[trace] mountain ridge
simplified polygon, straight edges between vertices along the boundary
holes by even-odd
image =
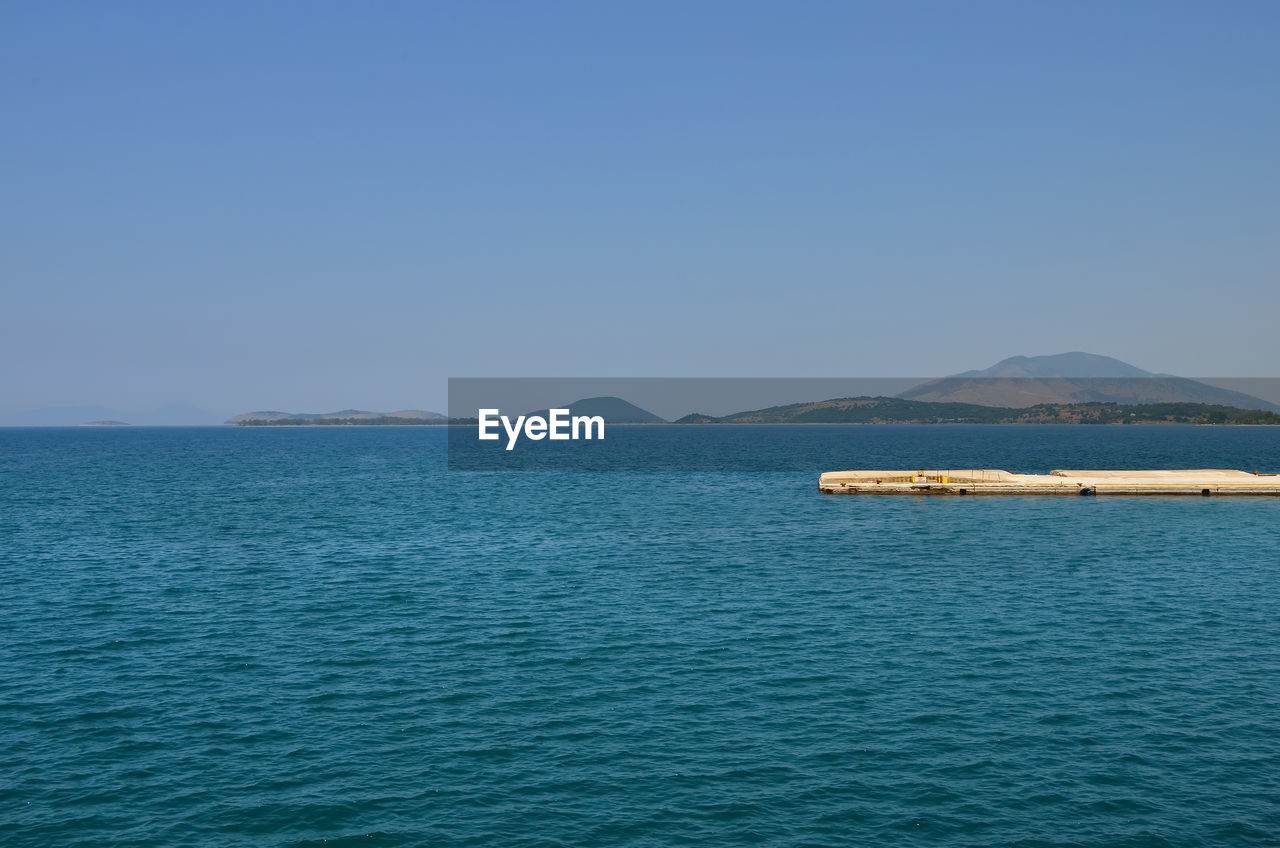
[[[950,376],[954,378],[973,378],[978,377],[997,378],[1136,378],[1159,376],[1110,356],[1077,351],[1059,354],[1030,356],[1017,355],[1007,358],[986,369],[968,371]]]
[[[1153,373],[1108,356],[1076,351],[1057,355],[1009,357],[986,369],[974,370],[924,382],[896,395],[900,399],[947,403],[962,403],[1005,408],[1021,408],[1045,404],[1117,403],[1122,404],[1195,403],[1244,409],[1280,411],[1280,405],[1245,393],[1174,375]]]
[[[557,408],[568,409],[571,416],[601,416],[607,424],[635,424],[668,423],[665,419],[617,396],[601,396],[581,399]],[[526,415],[548,417],[549,408],[532,411]]]

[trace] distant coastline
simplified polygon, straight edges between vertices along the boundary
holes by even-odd
[[[348,417],[325,417],[310,419],[287,418],[283,419],[259,419],[251,418],[227,422],[233,426],[246,427],[327,426],[429,426],[448,425],[452,423],[469,423],[464,421],[455,421],[445,418],[431,419],[396,417],[390,415],[358,418]]]
[[[291,413],[276,411],[259,411],[243,413],[228,420],[226,424],[240,426],[400,426],[434,425],[451,423],[446,416],[432,411],[416,409],[404,409],[391,412],[376,412],[354,409],[346,409],[331,413]]]
[[[798,424],[1068,424],[1089,425],[1111,424],[1280,425],[1280,413],[1201,403],[1120,404],[1109,402],[1042,404],[1019,408],[949,402],[919,401],[888,397],[855,397],[785,405],[718,416],[692,413],[669,423],[653,415],[650,421],[604,419],[610,425],[645,425],[670,423],[675,425]],[[431,417],[373,413],[318,415],[291,415],[273,412],[274,417],[255,417],[252,412],[232,418],[227,424],[243,427],[352,426],[447,426],[476,425],[476,418]]]
[[[1020,408],[949,402],[921,401],[884,397],[858,397],[786,405],[716,417],[694,413],[677,420],[677,424],[767,424],[771,423],[928,424],[964,423],[973,424],[1190,424],[1213,425],[1280,425],[1280,414],[1268,411],[1198,403],[1119,404],[1111,402],[1041,404]]]

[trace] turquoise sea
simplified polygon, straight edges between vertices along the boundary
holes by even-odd
[[[818,495],[819,471],[870,466],[989,466],[1042,473],[1054,467],[1233,467],[1280,472],[1280,428],[948,426],[703,429],[701,439],[797,455],[796,472],[449,473],[443,428],[0,429],[0,844],[7,846],[914,846],[1219,846],[1280,844],[1280,498],[857,498]],[[633,431],[633,449],[663,450],[666,427]]]

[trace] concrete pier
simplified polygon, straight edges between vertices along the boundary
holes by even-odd
[[[825,472],[820,476],[819,489],[825,494],[1012,495],[1057,495],[1090,496],[1099,495],[1280,496],[1280,474],[1261,474],[1235,470],[1205,469],[1166,470],[1054,470],[1046,475],[1018,474],[992,469],[963,469],[941,470],[920,469],[911,470],[860,470]]]

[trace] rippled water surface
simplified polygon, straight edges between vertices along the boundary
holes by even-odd
[[[689,844],[813,845],[1280,845],[1280,499],[821,497],[812,473],[446,473],[441,428],[0,430],[0,843],[21,846],[189,845],[658,846]],[[832,469],[871,464],[989,465],[1040,473],[1054,467],[1150,464],[1280,469],[1280,428],[985,428],[807,428],[804,439],[829,438]]]

